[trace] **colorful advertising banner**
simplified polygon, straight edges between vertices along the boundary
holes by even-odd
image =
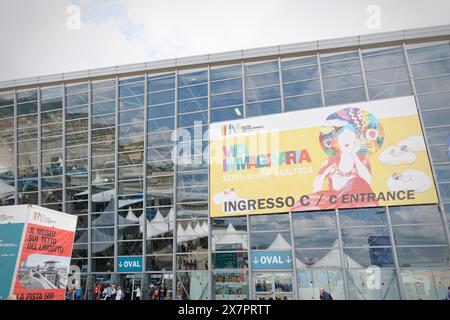
[[[23,222],[20,226],[12,224],[0,225],[2,231],[7,228],[6,233],[0,232],[0,252],[4,253],[1,244],[7,242],[15,246],[9,245],[10,259],[4,259],[3,254],[0,258],[0,272],[2,279],[0,285],[1,299],[34,300],[63,300],[65,296],[65,289],[68,283],[68,275],[74,239],[77,217],[37,206],[20,205],[2,207],[1,212],[17,218],[21,218]]]
[[[9,213],[2,208],[0,210],[0,300],[5,300],[9,298],[10,292],[16,269],[16,263],[18,259],[23,232],[27,216],[18,212],[14,214]]]
[[[438,203],[437,196],[414,97],[409,96],[398,98],[312,109],[221,123],[211,124],[209,149],[210,165],[210,216],[217,217],[271,213],[382,206]]]

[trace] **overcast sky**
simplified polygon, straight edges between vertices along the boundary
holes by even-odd
[[[0,29],[2,45],[0,49],[0,81],[33,76],[58,73],[193,55],[323,39],[404,29],[450,24],[450,0],[444,0],[220,0],[0,0]],[[77,7],[81,23],[77,24]]]

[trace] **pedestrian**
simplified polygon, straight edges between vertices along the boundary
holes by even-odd
[[[148,293],[150,300],[154,300],[154,284],[152,283],[149,288]]]
[[[157,287],[156,285],[154,291],[153,296],[154,296],[153,300],[159,300],[159,290],[160,292],[159,284],[157,284]]]
[[[450,300],[450,285],[448,288],[447,294],[444,300]]]
[[[136,293],[135,296],[135,300],[141,300],[141,290],[139,286],[140,285],[137,285],[135,290],[133,291]]]
[[[102,293],[103,295],[103,300],[111,300],[112,292],[112,290],[110,285],[109,283],[105,289],[104,289]]]
[[[81,300],[81,289],[79,285],[78,284],[75,290],[75,300]]]
[[[116,292],[116,296],[115,300],[123,300],[124,296],[124,293],[120,286],[118,286]]]
[[[111,300],[115,300],[116,296],[116,291],[117,293],[116,286],[114,285],[112,285],[112,289]]]
[[[333,300],[333,297],[327,292],[326,292],[324,288],[320,288],[320,300]]]

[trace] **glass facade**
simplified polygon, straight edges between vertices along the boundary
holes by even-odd
[[[163,284],[167,289],[164,299],[205,299],[228,300],[255,299],[319,299],[319,288],[324,288],[336,299],[443,299],[450,284],[449,224],[450,220],[450,158],[448,141],[450,134],[450,41],[385,46],[381,44],[347,51],[338,48],[307,55],[300,53],[276,57],[251,59],[229,64],[225,61],[197,68],[176,68],[163,72],[146,71],[130,76],[114,76],[82,81],[71,80],[54,86],[41,85],[4,89],[0,93],[0,205],[35,204],[79,216],[71,264],[80,268],[84,297],[93,300],[93,287],[99,283],[114,283],[130,289],[130,283],[141,285],[144,299],[149,299],[149,286]],[[210,123],[333,105],[415,95],[441,201],[436,205],[370,208],[290,213],[210,219],[208,215],[208,199],[207,128]],[[290,270],[252,270],[252,253],[291,250],[293,261]],[[118,273],[117,257],[142,256],[143,271],[139,273]],[[134,292],[126,291],[127,297],[132,297]]]

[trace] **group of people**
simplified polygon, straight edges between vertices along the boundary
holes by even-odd
[[[67,300],[81,300],[82,295],[82,291],[80,286],[78,285],[72,288],[66,287],[65,298]]]
[[[149,298],[151,300],[165,300],[165,299],[167,295],[167,287],[164,285],[159,283],[155,285],[154,283],[150,284],[148,292]]]
[[[109,285],[104,286],[101,284],[97,283],[93,290],[95,300],[125,300],[125,291],[119,286],[113,285],[107,284]],[[142,293],[140,288],[138,284],[133,290],[134,296],[134,300],[141,300],[141,297]]]

